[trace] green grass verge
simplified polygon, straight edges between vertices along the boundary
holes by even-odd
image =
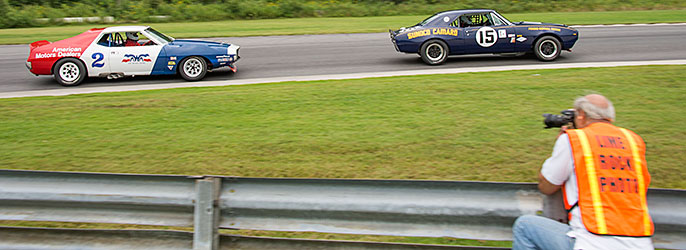
[[[163,32],[178,38],[190,38],[240,36],[292,35],[309,34],[354,33],[383,32],[389,29],[396,29],[402,26],[409,26],[419,22],[428,16],[386,16],[384,17],[314,18],[273,19],[257,20],[237,20],[187,23],[150,23],[145,25],[150,25]],[[618,11],[596,12],[563,12],[504,14],[510,21],[537,21],[570,24],[568,25],[594,24],[686,22],[686,10],[653,10],[651,11]],[[41,40],[56,41],[76,35],[90,28],[106,26],[101,24],[92,24],[88,25],[81,25],[37,28],[0,29],[0,44],[23,44]]]
[[[457,245],[468,246],[480,246],[511,247],[511,241],[490,241],[480,240],[458,239],[446,237],[433,238],[429,237],[411,237],[389,236],[367,235],[339,234],[308,232],[291,232],[269,231],[247,230],[238,230],[220,229],[219,234],[266,237],[332,240],[364,241],[379,242],[426,244]],[[0,220],[0,226],[11,227],[27,227],[50,228],[94,229],[141,230],[139,229],[159,230],[193,231],[192,227],[151,226],[141,225],[117,224],[95,223],[50,222],[32,221],[18,221]]]
[[[686,132],[681,128],[686,122],[686,66],[647,66],[636,67],[542,70],[380,78],[162,90],[66,96],[0,99],[0,167],[12,169],[200,175],[221,175],[266,177],[414,179],[534,182],[540,165],[549,156],[557,131],[543,129],[541,113],[555,113],[570,107],[574,97],[593,92],[603,93],[614,101],[618,112],[617,125],[632,129],[644,138],[648,146],[647,160],[653,179],[651,187],[686,188],[682,164],[686,159]]]
[[[492,241],[478,240],[458,239],[447,237],[432,238],[428,237],[411,237],[389,236],[367,235],[357,235],[304,232],[287,232],[265,231],[241,230],[220,230],[220,233],[227,234],[236,234],[246,236],[255,236],[266,237],[287,238],[310,239],[337,240],[350,241],[362,241],[379,242],[402,243],[417,244],[450,245],[473,246],[507,247],[512,247],[512,241]]]

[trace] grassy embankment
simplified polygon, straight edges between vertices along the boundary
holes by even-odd
[[[635,67],[524,71],[382,78],[163,90],[66,96],[5,99],[0,100],[0,165],[8,169],[201,175],[205,174],[270,177],[411,179],[469,180],[533,182],[541,162],[550,154],[556,131],[542,129],[541,112],[556,112],[569,107],[576,96],[594,92],[605,94],[614,101],[618,112],[617,124],[630,128],[642,136],[648,145],[648,165],[653,179],[651,187],[686,188],[682,164],[686,159],[686,133],[681,127],[686,121],[686,66],[647,66]],[[436,238],[398,237],[250,231],[222,231],[228,233],[262,236],[469,245],[509,246],[509,242],[480,241]],[[75,223],[24,222],[0,221],[1,225],[94,228],[160,228],[156,227]]]
[[[653,178],[652,187],[686,188],[681,163],[686,160],[685,132],[681,127],[686,121],[686,66],[652,66],[587,69],[543,70],[381,78],[300,83],[287,83],[78,95],[62,97],[0,99],[0,167],[13,169],[201,175],[205,174],[272,177],[419,179],[510,181],[534,181],[540,164],[549,155],[556,131],[542,129],[542,113],[556,113],[570,106],[574,97],[595,91],[605,94],[614,101],[618,112],[617,124],[635,130],[648,143],[648,161]]]
[[[402,26],[409,26],[419,22],[428,16],[421,16],[350,17],[334,18],[305,18],[221,21],[203,22],[168,23],[150,23],[150,25],[163,32],[178,38],[247,36],[284,35],[381,32],[391,29],[396,29]],[[562,23],[571,25],[596,24],[653,23],[661,23],[686,22],[686,10],[621,11],[593,12],[563,12],[504,14],[510,21],[536,21]],[[76,25],[36,28],[0,29],[0,44],[24,44],[39,40],[55,41],[73,36],[93,27],[104,27],[101,23],[100,24]]]

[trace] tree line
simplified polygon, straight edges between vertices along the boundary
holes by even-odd
[[[69,17],[113,16],[117,22],[134,23],[138,22],[181,21],[208,21],[234,19],[259,19],[309,17],[345,17],[407,15],[428,15],[442,10],[476,8],[484,8],[495,9],[504,13],[541,12],[624,10],[677,9],[686,8],[686,0],[656,0],[652,1],[636,0],[112,0],[108,1],[92,0],[0,0],[0,28],[9,28],[60,25],[60,18]],[[161,15],[169,18],[160,19]]]

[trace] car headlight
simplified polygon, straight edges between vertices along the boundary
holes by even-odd
[[[30,71],[32,68],[32,63],[28,61],[26,62],[26,66]]]
[[[233,45],[229,45],[229,47],[227,47],[227,54],[230,55],[234,55],[238,56],[238,51],[240,47],[241,46],[235,45],[231,44]]]

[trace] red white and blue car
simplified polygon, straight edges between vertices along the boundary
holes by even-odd
[[[449,55],[482,54],[486,53],[499,54],[516,54],[534,53],[541,61],[554,61],[563,50],[570,51],[579,38],[579,32],[575,29],[563,24],[558,24],[534,22],[511,22],[494,10],[486,9],[469,9],[467,10],[455,10],[440,12],[411,27],[397,30],[389,30],[392,43],[398,52],[417,54],[429,65],[436,65],[444,63]]]
[[[237,72],[234,64],[239,58],[239,46],[232,44],[191,40],[176,40],[155,30],[148,26],[121,26],[105,28],[91,29],[79,35],[53,43],[43,40],[30,44],[30,53],[25,66],[35,75],[53,75],[57,82],[65,86],[74,86],[80,84],[86,77],[105,77],[112,79],[128,76],[151,75],[171,75],[178,74],[186,80],[191,81],[201,80],[209,70],[228,66],[232,71]]]

